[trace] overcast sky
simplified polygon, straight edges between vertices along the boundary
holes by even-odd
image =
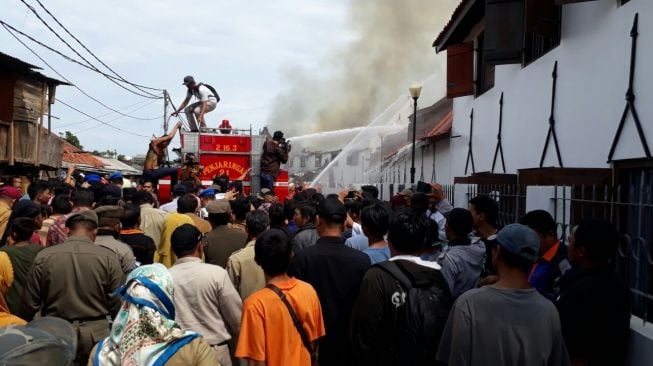
[[[343,27],[348,0],[264,0],[230,1],[99,0],[87,1],[60,0],[54,1],[40,0],[60,21],[106,63],[128,80],[145,85],[167,89],[177,106],[186,94],[181,79],[188,74],[217,88],[222,100],[216,111],[210,114],[209,123],[215,123],[224,118],[230,119],[233,127],[263,126],[271,109],[270,104],[283,88],[282,73],[297,65],[319,71],[319,63],[331,49],[347,43],[353,37]],[[106,104],[143,118],[161,117],[155,120],[143,121],[123,117],[112,122],[117,127],[143,135],[162,134],[162,101],[151,102],[127,92],[102,77],[71,63],[33,43],[25,42],[69,80]],[[131,155],[145,153],[148,139],[123,133],[94,121],[80,122],[88,119],[58,102],[53,108],[55,132],[67,130],[77,133],[86,150],[116,149],[120,153]],[[0,19],[69,55],[74,56],[19,0],[0,0]],[[57,89],[57,98],[105,121],[117,118],[118,114],[109,111],[68,85]],[[0,51],[41,67],[46,75],[58,78],[54,73],[2,28],[0,28]],[[34,0],[24,0],[34,6],[51,25],[57,26]],[[121,108],[141,102],[132,108]],[[71,44],[81,48],[68,37]]]

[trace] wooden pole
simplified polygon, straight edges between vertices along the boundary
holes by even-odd
[[[38,122],[36,125],[36,152],[35,156],[34,161],[35,166],[40,166],[39,162],[41,145],[41,130],[43,125],[44,115],[44,110],[46,98],[46,85],[43,81],[42,86],[41,101],[40,106]]]

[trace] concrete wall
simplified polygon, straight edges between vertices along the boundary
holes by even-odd
[[[609,150],[625,105],[624,96],[627,88],[631,39],[629,35],[635,13],[639,11],[639,32],[637,64],[635,83],[636,104],[649,144],[653,145],[653,124],[645,122],[653,119],[653,68],[648,67],[653,60],[653,0],[632,0],[622,7],[614,0],[601,0],[562,6],[562,40],[559,46],[526,67],[519,65],[506,65],[496,66],[495,87],[477,98],[472,96],[456,98],[454,102],[454,121],[452,135],[462,136],[452,141],[452,176],[463,176],[469,138],[469,117],[472,107],[474,111],[473,149],[477,171],[490,171],[498,126],[500,94],[504,91],[503,147],[508,173],[515,173],[517,169],[538,167],[548,128],[552,82],[551,74],[555,60],[559,61],[555,119],[564,167],[589,167],[606,168]],[[618,159],[643,157],[643,152],[631,117],[629,116],[614,158]],[[544,166],[557,165],[552,144]]]

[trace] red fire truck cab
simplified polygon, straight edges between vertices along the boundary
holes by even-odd
[[[194,153],[203,169],[201,176],[202,186],[207,188],[213,184],[213,178],[218,176],[227,175],[230,181],[234,181],[244,173],[251,168],[250,174],[242,181],[244,194],[248,195],[258,193],[260,189],[260,161],[263,150],[263,144],[269,136],[260,134],[254,135],[251,129],[247,130],[222,130],[231,134],[226,134],[217,129],[202,128],[200,132],[180,131],[181,147],[181,157],[182,163],[187,153]],[[274,192],[282,202],[288,194],[288,172],[282,170],[275,184]],[[171,197],[171,183],[170,178],[159,180],[159,199],[161,203],[169,201]]]

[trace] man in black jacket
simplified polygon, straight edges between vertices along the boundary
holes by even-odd
[[[274,191],[274,184],[280,172],[280,165],[285,164],[288,160],[288,154],[291,149],[291,147],[284,138],[283,132],[279,131],[275,131],[273,135],[272,139],[265,141],[263,148],[263,153],[261,157],[261,188],[266,188]]]
[[[370,259],[366,254],[343,245],[340,237],[343,229],[347,214],[344,204],[335,198],[328,198],[318,206],[317,215],[317,230],[320,238],[315,245],[306,248],[295,254],[289,271],[290,275],[311,284],[317,292],[322,307],[326,332],[326,336],[319,341],[319,362],[320,366],[339,365],[345,365],[349,363],[347,333],[352,306],[365,272],[370,267]]]
[[[349,337],[352,351],[352,365],[401,365],[416,364],[421,355],[428,353],[434,354],[438,343],[430,344],[425,347],[411,344],[406,348],[404,340],[399,339],[406,324],[400,319],[408,311],[407,306],[408,291],[400,285],[398,280],[385,269],[377,265],[367,271],[363,280],[352,311]],[[437,263],[423,260],[418,256],[423,248],[429,226],[428,218],[420,211],[407,208],[396,213],[390,220],[388,239],[391,255],[390,261],[416,286],[423,288],[435,287],[443,295],[438,307],[442,307],[443,315],[448,313],[451,303],[448,287]],[[405,357],[406,353],[413,355],[415,360]],[[446,315],[441,322],[442,329],[446,320]],[[430,348],[430,352],[423,348]]]

